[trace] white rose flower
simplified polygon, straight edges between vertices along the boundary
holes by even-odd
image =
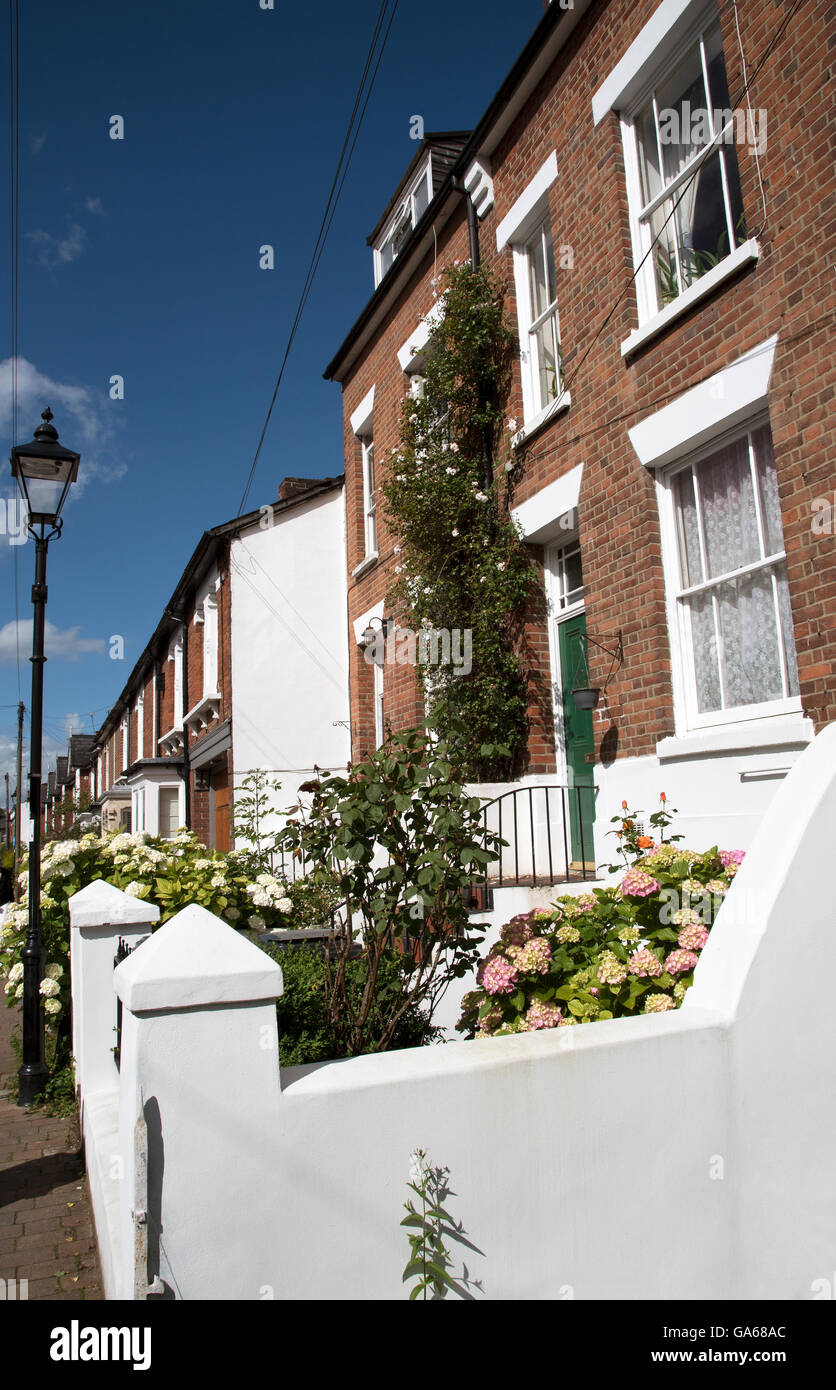
[[[459,453],[459,446],[455,442],[451,442],[449,446],[451,453]]]
[[[14,994],[15,999],[19,999],[22,998],[24,990],[23,983],[17,985]]]

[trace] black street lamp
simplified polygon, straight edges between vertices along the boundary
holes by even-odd
[[[60,513],[69,489],[77,477],[80,455],[59,445],[57,431],[51,423],[53,414],[47,407],[31,444],[12,447],[11,467],[27,510],[27,527],[36,544],[35,581],[32,590],[33,632],[29,806],[31,824],[29,854],[29,922],[26,942],[21,954],[23,966],[23,1063],[19,1071],[19,1105],[30,1105],[39,1095],[46,1081],[43,1016],[40,993],[42,953],[40,909],[41,807],[44,642],[45,606],[47,601],[46,564],[48,542],[61,534],[62,524]]]

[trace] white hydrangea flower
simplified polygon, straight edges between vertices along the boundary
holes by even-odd
[[[223,916],[228,920],[233,922],[239,919],[241,915],[240,911],[233,906],[226,909]]]
[[[24,972],[24,967],[22,962],[16,962],[11,968],[9,975],[9,982],[15,985],[22,979]]]
[[[278,900],[275,904],[275,906],[280,912],[285,913],[291,912],[293,909],[293,904],[291,898],[283,897]]]
[[[149,886],[140,882],[135,880],[130,883],[124,890],[126,894],[136,898],[143,898],[149,889]]]
[[[217,889],[225,888],[226,884],[226,880],[222,873],[218,873],[213,875],[210,881],[210,886]]]
[[[257,914],[253,914],[248,919],[248,924],[252,929],[262,930],[265,928],[266,924],[263,918]]]
[[[40,994],[45,998],[50,998],[60,994],[60,986],[56,980],[48,978],[44,978],[40,984]]]
[[[60,979],[64,973],[64,969],[62,965],[58,963],[49,963],[45,969],[45,974],[47,978],[54,980]]]
[[[45,1000],[44,1007],[45,1012],[50,1015],[58,1015],[61,1011],[61,1004],[59,1000],[52,998]]]

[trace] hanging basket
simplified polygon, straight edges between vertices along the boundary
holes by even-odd
[[[600,688],[596,687],[587,687],[572,690],[572,696],[576,706],[580,710],[592,710],[598,707],[600,695]]]

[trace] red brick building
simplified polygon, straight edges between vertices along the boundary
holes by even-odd
[[[445,265],[470,256],[465,187],[473,198],[481,256],[503,279],[519,345],[507,415],[517,421],[512,509],[539,569],[542,597],[532,608],[528,649],[530,734],[525,782],[592,783],[596,786],[596,858],[604,852],[603,829],[623,798],[649,812],[664,789],[692,843],[747,844],[769,797],[814,731],[836,714],[836,549],[832,520],[835,479],[833,434],[836,193],[833,108],[821,99],[832,83],[836,35],[832,7],[821,0],[792,5],[774,0],[578,0],[550,7],[472,134],[426,135],[372,236],[376,288],[325,373],[343,387],[352,715],[354,754],[379,742],[384,726],[416,723],[424,709],[413,669],[367,664],[359,644],[371,618],[386,618],[385,595],[393,580],[393,543],[378,488],[387,454],[399,441],[400,404],[420,366],[438,304],[436,279]],[[570,690],[578,684],[602,689],[595,713],[577,711]]]

